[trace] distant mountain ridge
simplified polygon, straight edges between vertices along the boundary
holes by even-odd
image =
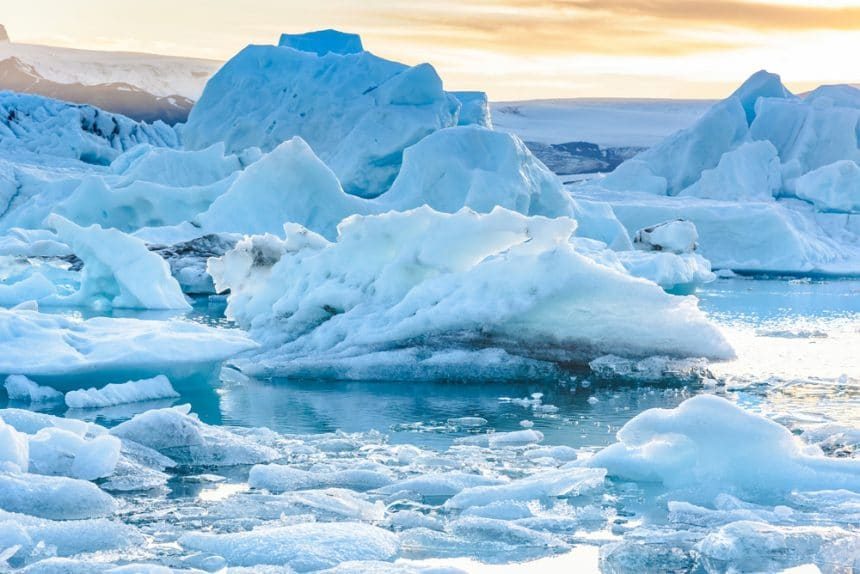
[[[118,113],[139,121],[153,122],[157,120],[161,120],[171,125],[185,121],[194,101],[179,95],[158,97],[131,84],[119,82],[91,85],[76,83],[64,84],[45,79],[33,67],[15,57],[0,60],[0,90],[8,90],[20,93],[30,93],[74,103],[89,104],[113,113]]]
[[[203,89],[207,80],[222,65],[218,61],[140,53],[99,51],[17,43],[10,40],[5,28],[0,24],[0,89],[40,95],[74,103],[90,104],[110,112],[122,114],[139,121],[152,122],[158,119],[171,124],[185,121],[191,108]]]

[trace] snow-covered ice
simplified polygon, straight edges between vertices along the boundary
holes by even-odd
[[[696,309],[694,300],[668,295],[652,283],[631,278],[622,267],[602,264],[613,252],[570,239],[576,225],[573,219],[530,218],[499,208],[484,216],[467,210],[448,215],[424,207],[410,212],[351,218],[340,225],[338,241],[333,244],[300,228],[285,227],[286,241],[267,236],[246,238],[222,258],[209,264],[218,291],[230,290],[227,313],[267,348],[261,356],[241,364],[246,370],[349,378],[350,364],[367,360],[384,365],[407,346],[432,354],[446,348],[495,346],[530,360],[584,361],[614,349],[630,355],[664,354],[724,358],[733,354],[720,335]],[[632,309],[618,303],[632,300],[644,320],[632,320]]]

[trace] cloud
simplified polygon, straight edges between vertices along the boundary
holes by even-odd
[[[498,52],[536,55],[588,53],[593,54],[671,56],[722,50],[753,45],[765,34],[824,30],[845,31],[860,30],[860,6],[823,6],[819,4],[791,4],[746,0],[475,0],[468,3],[441,0],[430,4],[410,2],[386,11],[389,25],[377,32],[390,38],[408,42],[437,43]]]

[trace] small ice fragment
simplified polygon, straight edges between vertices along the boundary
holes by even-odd
[[[9,399],[15,401],[21,401],[33,403],[58,400],[62,398],[63,394],[50,387],[39,385],[33,381],[22,375],[9,375],[5,381],[5,386]]]

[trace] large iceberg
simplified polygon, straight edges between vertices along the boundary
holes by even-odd
[[[858,208],[860,148],[860,90],[849,86],[823,87],[802,99],[791,94],[775,75],[758,71],[727,99],[717,104],[694,125],[675,134],[623,164],[606,177],[572,190],[577,197],[608,201],[628,230],[679,217],[691,220],[699,230],[701,252],[715,267],[752,272],[847,274],[860,273],[860,212]]]
[[[465,210],[445,215],[426,207],[407,212],[349,218],[340,225],[337,242],[331,242],[302,228],[285,226],[286,241],[269,235],[246,238],[222,258],[210,260],[209,270],[219,291],[230,290],[227,313],[270,350],[241,365],[247,370],[349,377],[350,369],[366,361],[379,364],[416,361],[415,351],[426,360],[443,351],[498,348],[522,359],[580,363],[610,351],[633,356],[656,354],[726,358],[733,354],[723,337],[696,308],[696,300],[668,295],[651,282],[631,277],[602,243],[572,237],[577,222],[569,218],[526,217],[499,207],[484,215]],[[635,301],[641,321],[631,317],[631,307],[621,301]]]
[[[316,36],[288,37],[282,46],[248,46],[224,65],[209,81],[200,99],[192,110],[183,132],[183,144],[190,149],[200,149],[223,140],[230,152],[256,146],[268,152],[293,136],[300,136],[337,175],[347,193],[373,198],[384,192],[396,176],[404,149],[435,130],[456,125],[461,103],[443,90],[441,80],[432,67],[426,64],[410,67],[383,59],[363,51],[334,46],[329,35]]]

